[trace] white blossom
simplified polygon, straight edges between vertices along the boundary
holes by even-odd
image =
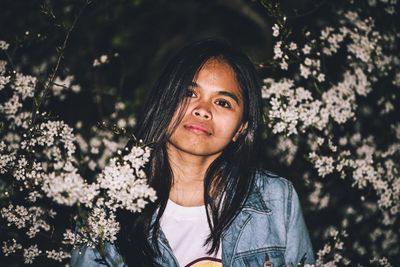
[[[93,199],[97,196],[98,192],[98,186],[95,184],[87,184],[83,178],[75,170],[71,172],[63,172],[57,174],[53,172],[44,175],[42,189],[46,194],[49,198],[53,199],[57,203],[63,205],[71,206],[77,203],[80,203],[90,207]]]
[[[397,73],[396,73],[395,77],[392,82],[393,84],[394,85],[398,87],[400,87],[400,72],[399,72]],[[0,90],[1,88],[1,79],[0,81]]]
[[[344,231],[340,233],[340,232],[334,229],[329,230],[330,242],[325,244],[322,249],[317,252],[317,257],[316,261],[315,266],[334,267],[338,266],[347,265],[350,263],[348,259],[344,257],[340,254],[344,248],[342,238],[347,237],[347,233]]]
[[[6,85],[10,82],[11,77],[9,76],[5,76],[1,75],[0,78],[0,90],[2,90],[5,86]]]
[[[127,124],[127,121],[125,119],[121,118],[119,119],[118,119],[117,123],[117,127],[120,128],[126,128]]]
[[[6,150],[6,144],[4,141],[0,141],[0,174],[3,174],[7,172],[10,167],[12,167],[13,164],[12,164],[15,160],[16,159],[15,152],[10,152]]]
[[[18,112],[19,109],[23,106],[18,95],[14,94],[8,101],[3,104],[0,104],[0,112],[3,113],[8,117],[10,117]]]
[[[64,251],[57,251],[53,249],[54,250],[47,250],[45,251],[47,258],[55,260],[59,262],[61,262],[66,259],[70,257],[70,253],[68,253]]]
[[[20,95],[22,100],[24,100],[27,98],[32,98],[34,95],[35,88],[37,80],[35,77],[28,75],[24,75],[20,73],[16,73],[15,80],[12,86],[13,89]]]
[[[314,205],[312,206],[318,209],[323,209],[327,207],[330,199],[330,194],[328,193],[323,193],[323,184],[320,182],[318,181],[313,184],[313,191],[308,197],[309,201]]]
[[[6,208],[2,208],[1,213],[2,217],[5,218],[9,226],[13,225],[19,229],[28,228],[26,233],[29,238],[35,237],[41,230],[46,231],[50,231],[50,225],[46,221],[45,217],[46,213],[43,209],[39,207],[35,207],[25,208],[24,206],[18,205],[15,206],[11,204]]]
[[[3,60],[0,60],[0,75],[1,75],[0,77],[4,77],[3,74],[5,73],[7,64],[7,61]],[[1,86],[0,89],[2,89]]]
[[[317,169],[319,176],[324,177],[329,174],[331,174],[334,170],[335,169],[333,163],[334,165],[334,160],[332,157],[326,156],[317,156],[315,152],[311,152],[309,155],[310,160],[314,163],[315,168]]]
[[[302,50],[305,55],[306,55],[310,54],[311,50],[311,47],[310,46],[306,44],[303,48]]]
[[[115,110],[124,110],[126,107],[125,103],[123,102],[117,102],[115,105]]]
[[[282,62],[280,64],[280,68],[283,70],[288,70],[288,64],[286,60],[282,60]]]
[[[45,147],[50,147],[57,144],[59,141],[63,145],[66,151],[67,158],[71,158],[75,152],[76,147],[74,143],[75,141],[75,137],[73,133],[73,129],[63,122],[61,121],[48,121],[39,125],[38,130],[40,130],[40,135],[34,139],[28,141],[30,142],[22,143],[26,146],[30,146],[39,145]],[[59,151],[60,150],[54,149],[48,151],[48,156],[51,157],[60,158]]]
[[[282,43],[283,42],[279,41],[275,44],[274,49],[274,54],[273,58],[276,59],[282,58],[283,54],[283,52],[281,48]]]
[[[1,90],[10,82],[11,78],[11,76],[6,76],[5,74],[6,70],[7,62],[3,60],[0,60],[0,90]]]
[[[307,67],[302,64],[300,64],[300,75],[306,79],[308,78],[308,75],[309,77],[311,73],[310,68]]]
[[[99,244],[104,241],[112,242],[116,240],[116,236],[120,229],[120,225],[116,220],[115,214],[111,212],[107,214],[105,210],[99,207],[95,207],[90,214],[88,219],[88,223],[90,240],[93,244]]]
[[[7,50],[9,48],[9,44],[6,42],[2,40],[0,40],[0,50]]]
[[[66,229],[64,233],[63,234],[63,239],[62,243],[64,244],[71,245],[81,245],[87,242],[87,240],[85,240],[81,242],[78,241],[78,238],[82,235],[77,235],[79,234],[75,232],[70,229]]]
[[[317,76],[317,80],[320,82],[326,81],[325,80],[325,74],[321,73]]]
[[[3,254],[6,256],[8,256],[16,253],[17,251],[22,249],[22,245],[17,243],[17,242],[14,238],[8,241],[3,241],[2,250]]]
[[[127,122],[130,127],[134,127],[136,124],[136,118],[133,116],[129,116],[128,118],[128,122]]]
[[[33,203],[37,201],[37,199],[39,199],[43,197],[43,195],[37,191],[32,191],[30,192],[29,192],[28,196],[28,200]]]
[[[32,117],[32,113],[30,112],[20,112],[13,116],[13,122],[15,126],[20,127],[26,129],[28,129],[30,125],[30,121]]]
[[[272,28],[273,32],[272,34],[274,37],[278,37],[279,35],[279,26],[276,24],[274,24]]]
[[[39,250],[37,245],[35,244],[36,245],[31,245],[31,246],[25,249],[24,250],[23,255],[24,259],[24,263],[27,264],[32,264],[34,259],[41,254],[41,250]]]
[[[292,42],[290,42],[289,46],[289,50],[292,51],[296,50],[298,47],[296,43]]]
[[[386,267],[392,267],[394,266],[390,264],[390,263],[386,257],[378,258],[379,257],[375,257],[371,259],[370,258],[370,263],[373,264],[373,263],[377,263],[381,266]]]
[[[93,66],[96,67],[103,65],[108,63],[109,59],[107,55],[101,55],[101,56],[93,61]]]
[[[288,137],[284,136],[278,136],[278,139],[276,145],[276,149],[272,150],[273,155],[278,157],[279,161],[281,162],[288,166],[290,166],[295,158],[296,154],[297,154],[298,146],[295,142],[295,141]]]

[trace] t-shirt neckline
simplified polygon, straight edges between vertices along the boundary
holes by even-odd
[[[206,214],[205,205],[197,206],[188,206],[190,207],[180,205],[174,202],[170,199],[168,199],[167,205],[163,214],[163,216],[172,217],[176,219],[184,220],[197,219],[205,218]]]

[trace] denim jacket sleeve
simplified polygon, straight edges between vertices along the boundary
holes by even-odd
[[[289,187],[287,209],[287,219],[286,223],[287,239],[285,254],[286,265],[292,266],[297,266],[298,263],[302,261],[307,264],[314,264],[315,262],[314,255],[308,231],[304,221],[300,204],[298,196],[292,184],[289,181]]]
[[[103,259],[97,249],[86,246],[74,249],[72,253],[69,267],[102,267],[106,266],[117,267],[125,267],[122,257],[118,253],[114,245],[106,242],[105,251],[105,255]]]

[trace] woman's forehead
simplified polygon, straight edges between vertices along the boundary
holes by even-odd
[[[241,96],[242,93],[234,71],[230,65],[224,62],[220,61],[213,60],[205,63],[194,78],[193,83],[201,87],[203,86],[210,86],[222,87],[219,89],[223,89],[227,91],[231,91],[237,93]]]

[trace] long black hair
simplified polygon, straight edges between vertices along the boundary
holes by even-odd
[[[240,210],[248,195],[249,191],[253,185],[257,160],[257,150],[262,118],[261,93],[257,71],[247,56],[224,41],[212,39],[208,39],[191,44],[180,51],[167,65],[152,90],[140,121],[138,135],[145,143],[151,143],[153,148],[152,157],[147,172],[149,183],[157,192],[157,201],[147,205],[143,212],[136,214],[125,212],[119,212],[118,219],[122,225],[117,241],[117,246],[125,261],[130,266],[155,266],[154,258],[159,252],[157,241],[160,228],[160,219],[165,209],[173,181],[173,174],[168,159],[166,144],[171,134],[170,125],[173,116],[180,104],[184,103],[187,91],[197,73],[208,60],[214,59],[219,60],[229,65],[234,72],[241,91],[244,104],[243,122],[247,123],[247,127],[237,140],[229,144],[222,153],[208,168],[204,180],[204,199],[210,231],[210,235],[206,241],[210,246],[209,252],[215,252],[219,247],[224,230],[228,227]]]

